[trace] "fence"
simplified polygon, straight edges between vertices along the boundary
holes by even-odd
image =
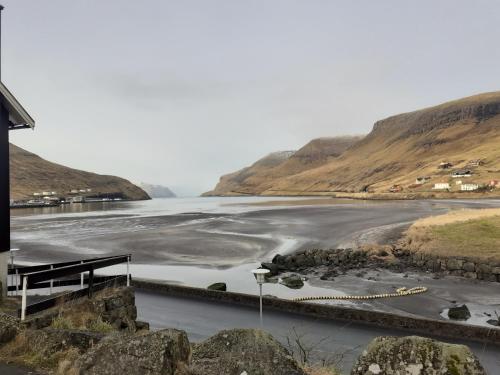
[[[54,306],[59,303],[87,295],[91,298],[95,291],[103,289],[111,285],[116,285],[123,283],[130,286],[130,266],[131,254],[126,255],[114,256],[82,260],[25,267],[14,267],[9,270],[9,274],[17,278],[7,290],[19,292],[20,287],[22,291],[22,299],[20,313],[21,320],[25,320],[26,316],[46,309]],[[52,294],[52,288],[63,286],[77,285],[80,284],[80,290],[70,292],[29,305],[27,305],[27,290],[31,289],[50,288],[50,294]],[[103,276],[95,276],[93,271],[103,268],[123,263],[127,263],[127,275]],[[80,279],[70,279],[66,277],[80,274]],[[88,272],[88,276],[85,280],[85,272]],[[85,281],[88,286],[84,288]]]

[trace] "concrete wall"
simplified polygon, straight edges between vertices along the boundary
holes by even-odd
[[[500,344],[500,329],[466,325],[453,322],[411,317],[375,311],[369,311],[337,306],[313,303],[297,302],[276,298],[269,298],[263,297],[263,303],[266,309],[270,309],[313,317],[359,323],[400,330],[419,334],[431,335],[437,337],[470,340],[488,343]],[[253,307],[258,309],[259,303],[259,297],[257,296],[239,293],[212,291],[205,289],[170,284],[151,281],[134,279],[131,285],[137,288],[152,291],[161,294],[193,298]]]

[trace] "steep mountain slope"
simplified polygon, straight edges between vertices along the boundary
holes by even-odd
[[[231,174],[222,177],[213,192],[206,193],[205,195],[230,195],[241,194],[258,195],[270,188],[275,180],[318,167],[339,156],[347,149],[357,142],[362,139],[362,136],[341,136],[343,137],[320,138],[311,141],[296,152],[285,152],[273,153],[258,161],[251,166]]]
[[[272,153],[260,159],[249,167],[246,167],[238,171],[222,176],[214,190],[203,194],[204,196],[217,195],[247,195],[259,194],[259,185],[266,181],[270,181],[273,177],[272,170],[282,164],[294,154],[294,151],[282,151]]]
[[[10,167],[11,189],[11,198],[16,200],[25,199],[32,197],[34,192],[53,191],[62,196],[73,189],[92,189],[92,194],[116,194],[128,199],[150,199],[146,192],[124,179],[114,176],[100,175],[70,168],[44,160],[38,156],[10,143]]]
[[[176,197],[176,194],[166,186],[150,184],[146,183],[141,183],[139,186],[152,198],[172,198]]]
[[[439,162],[450,162],[455,170],[462,168],[472,169],[473,175],[462,182],[486,183],[493,179],[500,179],[500,92],[493,92],[469,97],[418,111],[397,115],[375,123],[372,132],[362,140],[351,147],[339,157],[322,166],[273,181],[272,186],[261,193],[278,195],[291,194],[319,194],[339,191],[350,192],[368,191],[377,192],[386,192],[392,185],[399,184],[406,190],[431,190],[432,185],[437,182],[449,182],[453,191],[460,188],[450,176],[451,171],[438,169]],[[416,178],[428,175],[431,179],[421,186],[413,186]],[[469,160],[483,159],[484,165],[470,167]]]

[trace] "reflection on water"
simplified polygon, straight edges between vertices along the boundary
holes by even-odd
[[[67,204],[54,207],[43,207],[12,209],[11,214],[14,218],[30,216],[37,216],[37,219],[59,217],[82,216],[82,214],[95,215],[105,215],[114,214],[150,216],[155,215],[170,215],[184,213],[230,213],[268,209],[272,209],[274,207],[262,206],[248,206],[248,204],[270,201],[283,201],[300,200],[304,198],[262,197],[196,197],[194,198],[174,198],[156,199],[144,201],[137,201],[99,202]],[[314,198],[320,200],[329,198]]]

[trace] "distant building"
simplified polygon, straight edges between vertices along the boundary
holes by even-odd
[[[482,159],[477,159],[475,160],[471,160],[466,164],[471,167],[476,167],[484,165],[484,160]]]
[[[77,189],[72,189],[70,192],[70,194],[78,194],[79,192],[79,190]]]
[[[460,170],[453,172],[451,176],[453,177],[451,178],[458,178],[467,177],[471,177],[472,175],[472,171],[468,170]]]
[[[43,194],[39,192],[35,192],[34,194],[33,192],[33,196],[40,196]]]
[[[75,196],[77,197],[73,197],[71,201],[73,203],[83,203],[85,202],[85,198],[82,196]]]
[[[438,167],[440,169],[448,169],[452,167],[453,165],[449,162],[441,162]]]
[[[462,184],[460,188],[461,191],[474,191],[479,189],[479,185],[474,183],[468,183],[466,184]]]
[[[491,180],[489,184],[489,186],[494,187],[499,187],[500,185],[500,181],[498,180]]]
[[[425,183],[431,179],[431,177],[425,176],[421,177],[417,177],[415,181],[415,184],[423,184]]]
[[[449,190],[450,188],[450,184],[448,183],[435,183],[433,187],[434,190]]]
[[[394,185],[388,190],[393,193],[400,192],[404,189],[403,188],[401,185]]]
[[[80,189],[79,192],[81,193],[85,193],[88,191],[85,189]]]
[[[454,182],[456,183],[454,184],[458,185],[461,185],[462,184],[462,180],[458,180]]]

